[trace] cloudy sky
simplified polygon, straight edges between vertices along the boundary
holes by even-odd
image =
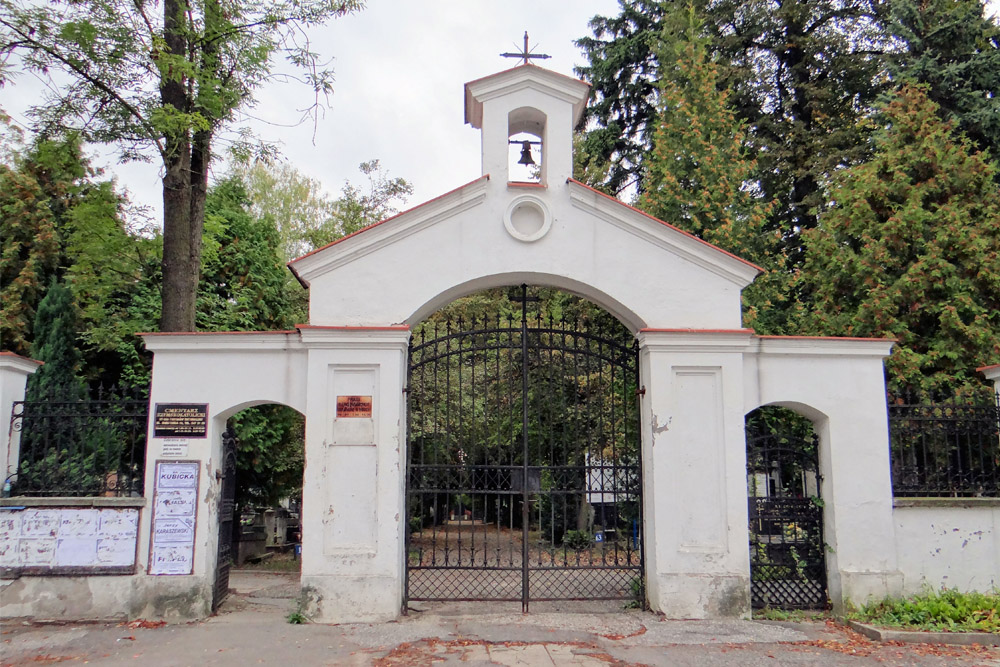
[[[415,188],[407,207],[427,200],[480,176],[479,131],[464,124],[463,83],[517,64],[497,54],[519,49],[527,29],[532,47],[553,57],[539,64],[570,76],[574,66],[586,62],[573,40],[589,34],[588,22],[595,14],[616,15],[618,0],[369,0],[366,10],[334,21],[312,33],[313,47],[334,61],[336,91],[315,130],[311,121],[295,125],[311,100],[306,88],[291,83],[261,89],[252,124],[262,138],[278,142],[285,159],[307,175],[317,179],[335,196],[347,179],[361,184],[358,164],[377,157],[389,175],[405,177]],[[152,207],[154,218],[159,219],[160,186],[158,169],[151,165],[118,165],[108,153],[101,160],[130,192],[134,202]],[[24,78],[17,86],[5,89],[4,107],[16,116],[37,88]],[[1000,0],[990,0],[994,11],[1000,8]]]

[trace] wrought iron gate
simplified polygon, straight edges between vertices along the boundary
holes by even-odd
[[[642,536],[637,346],[633,337],[618,321],[580,323],[529,316],[527,289],[521,286],[520,314],[470,322],[425,323],[411,341],[408,389],[407,559],[406,600],[475,600],[520,601],[525,611],[530,601],[624,599],[644,604]]]
[[[228,429],[223,434],[222,474],[219,507],[219,525],[217,567],[213,593],[212,610],[216,610],[229,594],[229,577],[232,560],[232,550],[235,518],[236,466],[236,452],[238,443],[234,433]]]
[[[747,462],[749,494],[749,526],[751,570],[751,603],[754,608],[814,609],[827,607],[826,575],[822,526],[822,503],[819,497],[818,446],[816,439],[808,440],[796,437],[768,434],[747,437]]]

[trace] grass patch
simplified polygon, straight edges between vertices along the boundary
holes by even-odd
[[[848,618],[861,622],[884,627],[928,631],[961,632],[981,632],[1000,633],[1000,595],[996,592],[989,594],[975,592],[963,593],[953,589],[944,589],[940,591],[929,591],[904,599],[886,599],[868,604],[848,614]]]
[[[752,618],[757,620],[781,621],[786,622],[808,622],[823,621],[831,617],[827,611],[807,610],[786,610],[767,607],[762,609],[754,609],[752,613]]]

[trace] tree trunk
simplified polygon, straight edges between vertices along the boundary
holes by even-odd
[[[199,272],[191,264],[191,248],[192,244],[190,220],[191,200],[189,154],[184,145],[184,154],[169,166],[163,178],[163,260],[162,305],[160,331],[193,331],[195,322],[194,313],[194,293],[191,287],[190,276]]]
[[[201,224],[192,225],[192,161],[190,136],[188,130],[177,130],[164,135],[163,218],[163,277],[161,299],[162,303],[160,331],[193,331],[195,327],[195,302],[200,264]],[[164,0],[164,41],[168,52],[174,57],[183,58],[187,55],[186,18],[187,0]],[[161,69],[160,91],[163,108],[185,113],[189,111],[189,101],[185,75],[168,67]],[[205,203],[202,198],[201,212]]]

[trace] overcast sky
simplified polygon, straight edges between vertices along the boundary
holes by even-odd
[[[588,22],[596,14],[617,15],[618,0],[369,0],[366,10],[337,20],[313,34],[314,48],[334,60],[335,93],[314,134],[310,121],[291,128],[310,101],[307,89],[292,83],[261,89],[253,127],[262,138],[279,142],[284,158],[306,174],[319,180],[332,195],[337,195],[346,179],[361,184],[358,164],[377,157],[389,175],[405,177],[415,189],[406,206],[412,207],[480,176],[479,131],[464,124],[463,83],[514,66],[517,61],[500,58],[498,53],[520,49],[525,29],[529,32],[531,45],[553,57],[540,65],[567,75],[586,60],[572,42],[590,33]],[[149,205],[158,221],[161,195],[158,168],[153,165],[117,165],[112,157],[103,159],[108,168],[130,192],[134,203]],[[4,107],[15,116],[36,87],[23,79],[17,86],[5,89]],[[1000,0],[990,0],[994,11],[1000,8]],[[216,164],[217,174],[226,168]]]

